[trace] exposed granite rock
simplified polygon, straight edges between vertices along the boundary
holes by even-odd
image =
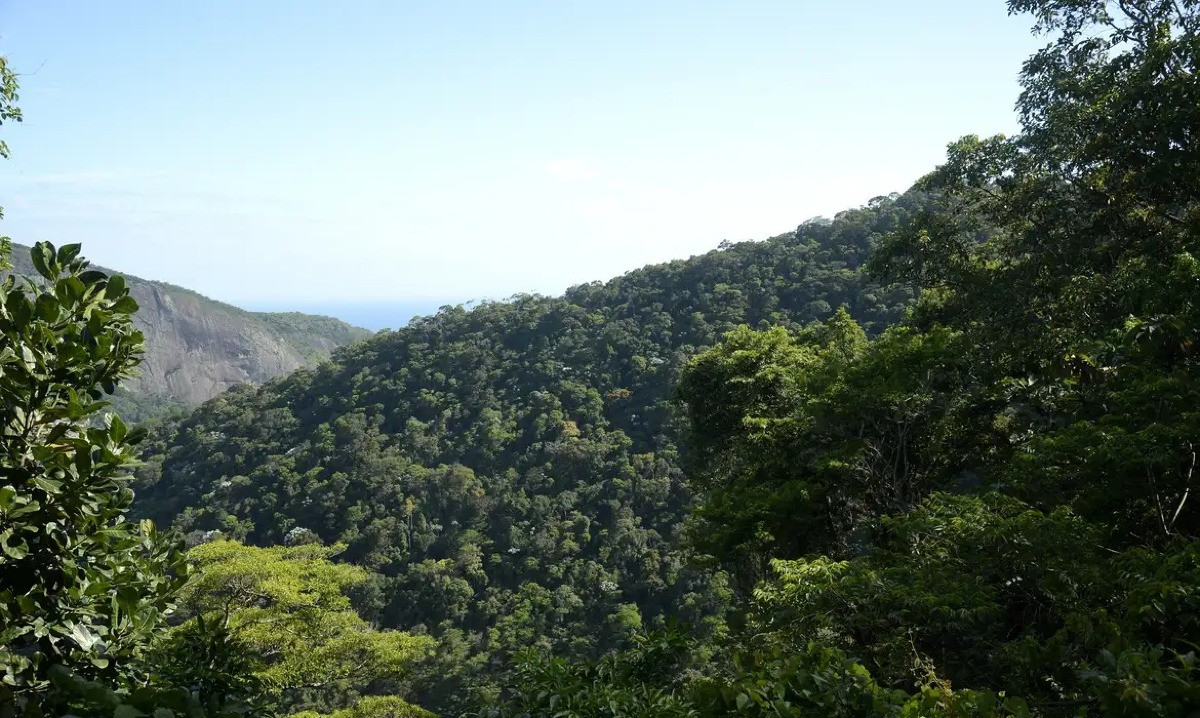
[[[140,397],[168,405],[196,405],[235,385],[245,383],[257,384],[328,357],[334,349],[367,336],[371,333],[332,318],[296,313],[255,313],[215,301],[187,289],[124,275],[139,308],[134,321],[145,336],[145,354],[138,377],[124,385],[136,405]],[[17,273],[35,275],[27,248],[15,244],[12,259]]]

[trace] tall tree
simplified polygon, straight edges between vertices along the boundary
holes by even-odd
[[[181,547],[157,533],[151,523],[125,520],[133,495],[127,484],[139,437],[114,415],[102,415],[104,398],[136,366],[143,339],[131,321],[137,307],[120,277],[89,270],[77,244],[59,248],[40,242],[31,252],[40,280],[9,276],[0,283],[0,701],[1,711],[35,710],[39,704],[53,705],[47,671],[58,663],[83,676],[103,678],[112,683],[136,682],[142,677],[138,663],[186,576]]]
[[[22,122],[22,114],[20,108],[15,104],[19,101],[17,75],[10,66],[6,57],[0,55],[0,127],[9,122]],[[0,269],[9,268],[8,257],[12,249],[10,237],[0,235]],[[7,158],[10,153],[6,142],[0,139],[0,157]],[[0,218],[3,218],[3,208],[0,206]]]
[[[181,545],[159,534],[148,520],[136,524],[125,519],[133,495],[127,484],[140,434],[130,431],[116,415],[101,413],[119,382],[131,374],[142,352],[142,337],[131,321],[137,306],[121,277],[90,270],[77,244],[61,247],[39,242],[30,253],[38,277],[5,276],[0,282],[0,716],[53,714],[70,702],[71,687],[92,678],[103,680],[105,689],[134,687],[147,679],[142,659],[187,575]],[[0,56],[0,125],[21,121],[17,76],[5,58]],[[0,236],[0,269],[10,269],[11,241]],[[0,157],[9,157],[8,145],[0,140]]]
[[[1064,500],[1090,515],[1114,521],[1114,533],[1134,542],[1200,534],[1200,504],[1191,501],[1200,428],[1197,335],[1200,325],[1200,141],[1194,129],[1200,125],[1200,4],[1194,0],[1078,1],[1011,0],[1010,11],[1033,13],[1039,30],[1052,35],[1052,42],[1025,62],[1018,108],[1023,129],[1016,137],[966,138],[951,146],[947,162],[920,183],[940,196],[950,211],[891,237],[874,260],[875,268],[927,290],[917,317],[923,325],[944,324],[966,332],[974,349],[971,361],[995,388],[991,398],[1009,407],[1005,431],[1039,471],[1027,471],[1023,495],[1045,506]],[[1000,230],[979,243],[980,222]],[[1086,477],[1101,467],[1107,476],[1102,486]]]
[[[951,146],[947,162],[918,185],[936,197],[931,211],[884,242],[873,266],[924,291],[911,317],[827,373],[794,338],[741,331],[691,365],[683,385],[701,458],[710,459],[702,478],[704,537],[719,558],[739,560],[747,547],[776,572],[755,591],[744,639],[756,656],[797,656],[809,675],[814,644],[856,657],[858,668],[888,690],[936,699],[917,714],[934,715],[976,714],[981,699],[1004,714],[1046,716],[1190,716],[1200,702],[1195,643],[1200,612],[1200,516],[1193,496],[1200,419],[1200,363],[1195,338],[1200,332],[1200,183],[1196,183],[1200,2],[1019,0],[1008,4],[1013,12],[1032,12],[1053,41],[1023,66],[1022,133],[1010,138],[966,138]],[[869,520],[862,542],[814,542],[807,530],[795,541],[794,525],[831,524],[846,507]],[[798,696],[779,673],[764,677],[762,696],[794,704]]]
[[[414,663],[430,650],[433,640],[396,631],[376,631],[354,611],[345,592],[367,581],[367,571],[352,565],[334,563],[329,559],[345,547],[326,547],[312,543],[286,547],[256,548],[225,540],[198,545],[188,553],[196,574],[180,595],[180,616],[186,620],[170,630],[158,647],[156,662],[178,672],[173,682],[186,683],[198,673],[193,646],[213,634],[228,635],[254,678],[253,692],[267,697],[281,709],[293,709],[300,705],[344,705],[354,693],[379,680],[395,681],[408,675]],[[209,692],[233,693],[223,674]]]

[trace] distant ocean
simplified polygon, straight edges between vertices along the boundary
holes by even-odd
[[[251,311],[274,312],[293,311],[334,317],[350,324],[374,331],[385,329],[398,329],[404,327],[413,317],[435,314],[441,306],[457,304],[455,300],[443,300],[430,299],[401,301],[329,303],[297,302],[293,303],[277,302],[245,302],[240,305]]]

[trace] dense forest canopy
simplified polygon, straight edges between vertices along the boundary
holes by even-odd
[[[671,392],[687,359],[739,324],[800,327],[846,304],[877,329],[898,319],[910,292],[878,287],[861,271],[871,247],[927,210],[923,193],[881,198],[868,207],[765,241],[736,244],[693,259],[639,270],[605,283],[576,287],[560,298],[529,296],[470,309],[453,308],[339,352],[331,362],[265,386],[227,393],[183,421],[162,427],[150,441],[137,486],[140,511],[200,539],[214,532],[263,545],[305,539],[348,543],[344,557],[377,573],[372,591],[359,606],[384,626],[425,631],[437,637],[445,664],[432,672],[424,695],[454,702],[488,687],[514,647],[532,644],[574,655],[593,655],[621,645],[637,631],[675,617],[710,635],[721,630],[729,599],[723,576],[692,564],[681,527],[692,499],[682,469]]]
[[[946,163],[916,185],[938,198],[938,210],[886,237],[869,260],[873,276],[914,284],[921,295],[904,321],[871,338],[847,312],[803,331],[738,329],[688,364],[679,382],[688,417],[689,484],[700,496],[689,529],[691,545],[727,570],[740,597],[730,618],[732,656],[697,667],[694,640],[664,632],[614,655],[578,665],[529,652],[520,657],[501,706],[479,715],[1189,716],[1200,704],[1196,657],[1200,600],[1200,515],[1195,504],[1197,361],[1200,214],[1197,147],[1200,3],[1013,0],[1010,10],[1030,13],[1052,41],[1023,66],[1022,132],[1014,137],[966,138],[952,145]]]
[[[507,717],[833,716],[958,717],[1194,716],[1200,703],[1200,505],[1194,495],[1200,424],[1200,298],[1199,0],[1010,0],[1009,11],[1028,14],[1049,43],[1022,67],[1021,132],[1011,137],[963,137],[915,188],[762,242],[744,243],[549,296],[453,308],[340,351],[330,361],[262,386],[230,390],[185,418],[152,426],[132,478],[128,461],[141,437],[96,402],[134,367],[139,343],[124,282],[89,270],[74,247],[35,246],[34,261],[48,288],[6,279],[0,311],[0,388],[6,395],[0,538],[0,695],[25,715],[137,715],[136,710],[210,716],[324,713],[342,718],[448,715]]]

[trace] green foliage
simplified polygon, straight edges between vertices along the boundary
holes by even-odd
[[[548,716],[1189,716],[1200,703],[1194,640],[1200,633],[1200,512],[1193,497],[1199,421],[1200,158],[1193,129],[1200,125],[1200,1],[1011,0],[1010,11],[1031,13],[1050,40],[1022,69],[1021,132],[1014,137],[962,138],[916,190],[763,243],[728,246],[708,255],[573,289],[560,299],[529,297],[444,312],[338,354],[331,363],[262,388],[231,393],[158,432],[141,475],[147,515],[170,520],[202,541],[212,532],[309,552],[315,540],[346,543],[346,556],[374,573],[357,579],[353,598],[374,620],[435,635],[441,647],[417,686],[439,708],[474,703],[475,716]],[[675,616],[696,625],[688,636],[644,637]],[[871,270],[910,289],[883,290],[860,271],[872,251]],[[913,290],[921,294],[902,324],[891,326]],[[677,386],[686,414],[671,414],[671,390]]]
[[[293,312],[248,312],[247,315],[273,330],[287,342],[297,348],[305,357],[308,362],[315,363],[328,357],[330,344],[335,347],[346,346],[370,336],[371,332],[331,317]]]
[[[120,416],[131,425],[148,425],[156,422],[177,420],[188,413],[192,406],[173,396],[135,391],[120,386],[115,394],[108,398],[112,412]]]
[[[1063,510],[1048,516],[1004,496],[954,497],[936,495],[912,513],[888,522],[887,536],[873,555],[839,562],[823,558],[776,562],[779,580],[765,583],[757,593],[753,629],[766,650],[790,653],[816,642],[859,654],[862,667],[886,686],[965,686],[994,695],[1020,696],[1035,715],[1054,715],[1066,707],[1095,709],[1102,715],[1182,715],[1196,693],[1194,646],[1184,637],[1195,635],[1197,543],[1187,541],[1161,553],[1138,550],[1115,556],[1096,544],[1098,532]]]
[[[594,718],[671,718],[695,715],[679,683],[672,680],[686,660],[691,646],[685,635],[676,628],[665,628],[651,634],[639,634],[630,649],[592,661],[569,661],[534,650],[521,651],[515,657],[515,670],[511,678],[512,688],[493,705],[478,712],[476,718]]]
[[[13,122],[23,122],[22,110],[16,104],[19,99],[17,74],[9,65],[7,57],[0,56],[0,126]],[[0,157],[5,158],[9,157],[9,149],[5,142],[0,141]]]
[[[724,343],[692,360],[679,385],[679,396],[687,405],[693,462],[692,483],[706,494],[690,532],[694,544],[729,568],[746,591],[767,576],[769,558],[821,552],[854,552],[870,541],[882,514],[909,509],[930,491],[952,485],[969,465],[964,460],[960,393],[966,378],[958,377],[957,334],[940,330],[918,333],[905,326],[887,330],[872,343],[845,311],[794,336],[779,328],[759,333],[743,327],[728,334]],[[925,451],[931,441],[946,442],[952,450]]]
[[[708,675],[696,675],[696,664],[681,672],[681,659],[692,648],[680,634],[669,631],[642,636],[632,649],[593,661],[569,662],[528,651],[518,655],[511,688],[498,701],[470,716],[474,718],[656,718],[660,717],[725,718],[729,716],[796,717],[816,715],[838,718],[1029,718],[1032,714],[1024,701],[989,692],[951,689],[936,683],[923,684],[913,695],[879,685],[863,665],[840,650],[812,643],[784,651],[736,654],[719,668],[707,666]]]
[[[69,705],[74,714],[88,718],[151,715],[167,718],[244,718],[276,715],[279,710],[350,703],[353,695],[377,680],[401,677],[429,650],[429,639],[373,629],[352,611],[343,590],[364,581],[366,574],[361,569],[328,561],[334,550],[314,545],[260,550],[224,540],[193,548],[188,557],[197,565],[193,578],[181,592],[179,616],[184,620],[156,637],[143,662],[154,671],[144,683],[113,686],[112,682],[88,680],[57,664],[47,674],[61,705]],[[365,697],[332,716],[433,716],[396,697]]]
[[[194,660],[207,654],[196,649],[196,642],[208,640],[215,634],[229,634],[225,645],[236,645],[237,651],[227,649],[209,683],[209,691],[250,697],[261,693],[286,708],[306,703],[335,704],[350,690],[365,688],[375,681],[403,678],[432,645],[430,639],[393,631],[376,631],[354,611],[345,591],[366,581],[365,570],[329,560],[339,549],[310,544],[289,547],[255,548],[224,540],[198,545],[187,553],[197,572],[180,596],[180,614],[187,620],[170,630],[156,650],[180,667],[181,676],[194,676],[213,663]],[[236,684],[249,674],[254,680],[248,685]],[[241,665],[226,665],[232,659]]]
[[[1093,0],[1067,3],[1023,0],[1010,3],[1011,10],[1034,13],[1041,29],[1058,35],[1025,64],[1020,102],[1024,131],[1012,138],[966,138],[951,146],[947,162],[919,184],[942,197],[952,219],[918,223],[886,240],[873,262],[879,270],[925,287],[926,295],[916,313],[918,326],[948,325],[967,334],[973,369],[1006,413],[996,419],[1006,436],[995,445],[998,454],[1022,453],[1026,457],[1008,478],[1026,500],[1046,508],[1062,502],[1109,525],[1122,543],[1158,540],[1200,532],[1200,512],[1186,501],[1193,476],[1197,386],[1197,288],[1200,166],[1192,130],[1200,120],[1200,105],[1182,99],[1197,91],[1196,67],[1200,52],[1196,3],[1161,1],[1116,4]],[[975,227],[985,223],[998,230],[981,244]],[[1101,467],[1107,477],[1102,486],[1090,478]]]
[[[692,499],[684,483],[671,390],[688,358],[739,324],[802,326],[844,304],[873,331],[897,317],[909,293],[876,288],[859,270],[872,244],[920,211],[923,196],[884,198],[825,225],[807,225],[775,239],[735,245],[686,261],[636,271],[607,283],[575,287],[564,298],[524,297],[467,310],[455,307],[341,351],[333,361],[267,385],[227,392],[184,420],[157,430],[140,475],[139,506],[146,515],[170,522],[198,540],[210,531],[264,546],[311,539],[348,544],[343,558],[379,574],[353,593],[363,614],[385,626],[429,633],[439,639],[439,658],[416,680],[424,703],[452,713],[471,695],[490,696],[509,652],[532,645],[581,658],[624,646],[635,631],[677,617],[702,634],[721,635],[730,594],[725,575],[692,566],[680,529]]]
[[[256,713],[220,700],[204,700],[200,692],[181,687],[168,688],[143,686],[130,690],[116,691],[107,683],[83,679],[59,664],[49,669],[50,682],[71,708],[71,714],[80,718],[135,718],[152,715],[157,718],[246,718]]]
[[[399,698],[390,696],[384,697],[375,696],[364,698],[351,707],[335,711],[329,714],[320,714],[310,711],[293,714],[293,718],[436,718],[434,714],[407,703]]]
[[[121,278],[88,269],[75,244],[57,248],[41,242],[33,250],[32,262],[42,277],[36,282],[12,276],[0,283],[0,547],[0,704],[35,707],[50,697],[49,668],[60,663],[81,676],[116,683],[140,679],[138,663],[186,575],[182,551],[155,531],[152,523],[125,521],[132,496],[129,472],[140,436],[112,414],[93,420],[106,405],[102,400],[136,365],[142,338],[130,319],[137,307]]]
[[[7,122],[21,122],[23,118],[20,110],[16,103],[19,99],[17,76],[10,66],[6,57],[0,56],[0,126]],[[11,238],[4,236],[0,236],[0,270],[6,269],[11,266],[10,257],[12,250]],[[7,158],[9,154],[8,145],[0,139],[0,157]],[[3,218],[3,209],[0,207],[0,218]]]
[[[173,628],[154,644],[149,660],[154,667],[156,683],[167,686],[186,687],[187,700],[207,711],[206,716],[221,716],[227,714],[252,716],[268,714],[270,688],[255,671],[261,668],[261,662],[252,645],[224,622],[206,621],[202,615],[196,615],[195,619]],[[147,691],[143,700],[155,707],[152,703],[162,691]]]
[[[776,562],[779,580],[764,584],[756,594],[758,633],[780,648],[816,641],[859,652],[864,665],[880,680],[892,685],[914,684],[933,676],[950,684],[1002,690],[1044,703],[1081,700],[1094,690],[1082,677],[1095,655],[1118,641],[1134,644],[1167,640],[1174,629],[1190,631],[1189,607],[1180,615],[1144,615],[1127,622],[1145,606],[1137,597],[1156,584],[1134,574],[1113,571],[1130,560],[1102,549],[1097,531],[1063,509],[1047,516],[1009,497],[991,494],[978,497],[934,495],[912,512],[885,522],[886,529],[872,555],[838,562],[822,558]],[[1172,647],[1183,653],[1190,648],[1180,641]],[[1172,560],[1188,560],[1194,548]]]
[[[1200,2],[1010,2],[1010,9],[1035,12],[1041,29],[1059,35],[1024,66],[1023,132],[1014,138],[965,138],[951,147],[947,163],[918,185],[937,196],[933,211],[884,240],[872,266],[924,290],[907,322],[849,350],[838,337],[740,331],[690,365],[680,384],[698,454],[697,485],[705,491],[694,532],[703,547],[734,570],[771,564],[776,574],[758,585],[740,637],[750,665],[774,667],[745,690],[728,687],[719,671],[710,681],[742,709],[785,712],[810,700],[821,714],[889,715],[1193,716],[1200,690],[1196,674],[1196,579],[1200,518],[1194,502],[1197,371],[1196,255],[1200,212],[1193,133],[1198,105],[1181,100],[1197,91]],[[853,657],[846,677],[806,684],[813,650]],[[782,672],[773,656],[798,665]]]
[[[95,717],[153,715],[157,718],[234,718],[248,713],[203,703],[196,692],[185,687],[195,676],[177,676],[172,688],[151,687],[146,655],[188,572],[180,546],[156,532],[151,522],[129,523],[125,520],[131,498],[128,473],[141,432],[130,431],[116,414],[96,415],[111,403],[100,400],[131,374],[142,352],[142,337],[131,321],[137,306],[123,278],[87,268],[77,245],[38,244],[30,250],[30,260],[19,262],[33,277],[10,274],[0,280],[0,517],[0,716],[40,717],[68,711],[73,715]],[[0,123],[19,120],[16,75],[0,56]],[[11,269],[11,240],[0,236],[0,270]],[[205,644],[222,652],[237,648],[214,635],[204,637]],[[8,157],[8,147],[0,141],[0,156]]]

